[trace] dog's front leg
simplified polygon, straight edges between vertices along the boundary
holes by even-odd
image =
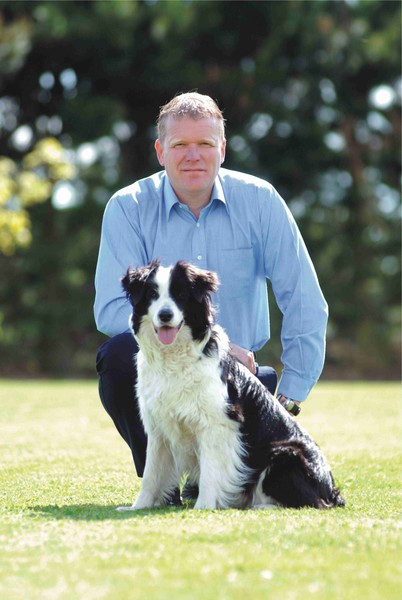
[[[211,490],[207,491],[203,490],[203,486],[201,484],[201,478],[200,480],[199,493],[198,498],[194,506],[194,509],[210,509],[212,510],[217,508],[217,498],[215,493],[211,493]]]
[[[226,422],[221,423],[210,422],[199,437],[199,464],[200,468],[199,493],[195,508],[203,509],[227,508],[241,506],[243,501],[243,496],[242,492],[244,484],[247,480],[248,473],[243,461],[243,451],[241,441],[236,423]]]
[[[225,507],[229,504],[229,491],[232,487],[231,483],[233,466],[233,458],[228,446],[223,442],[220,431],[215,431],[215,436],[212,431],[208,431],[202,437],[200,441],[200,467],[199,494],[194,509],[213,509]]]
[[[140,509],[149,508],[160,505],[164,498],[164,493],[168,494],[177,479],[173,457],[167,446],[159,436],[149,436],[148,439],[146,461],[141,489],[138,497],[135,503],[129,507],[118,507],[119,511],[131,511]]]

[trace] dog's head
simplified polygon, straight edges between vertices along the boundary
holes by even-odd
[[[134,309],[131,321],[133,332],[136,337],[140,335],[140,328],[143,323],[150,323],[160,343],[164,345],[169,345],[175,342],[183,326],[190,328],[192,339],[199,341],[205,338],[214,321],[214,314],[211,303],[211,294],[217,290],[218,280],[216,273],[199,269],[188,263],[180,261],[173,267],[162,267],[158,261],[154,261],[144,268],[130,269],[122,280],[122,285]]]

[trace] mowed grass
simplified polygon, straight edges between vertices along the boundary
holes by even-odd
[[[96,382],[0,381],[0,508],[0,597],[6,600],[125,599],[201,599],[205,600],[284,599],[401,600],[401,387],[395,383],[320,383],[313,391],[300,416],[300,421],[310,432],[328,457],[335,477],[347,501],[347,508],[333,510],[195,511],[187,507],[143,511],[133,514],[115,512],[116,505],[131,503],[141,486],[132,466],[130,454],[98,400]]]

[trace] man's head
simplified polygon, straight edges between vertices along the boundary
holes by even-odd
[[[171,184],[179,200],[189,206],[190,210],[198,217],[200,210],[208,204],[216,177],[225,157],[226,141],[224,135],[224,122],[222,114],[215,102],[210,97],[195,93],[187,93],[176,97],[161,109],[158,124],[159,136],[155,143],[155,148],[159,162],[165,169]]]
[[[200,94],[196,92],[181,93],[175,97],[161,108],[157,122],[158,139],[163,143],[166,135],[166,123],[169,118],[178,120],[184,117],[189,117],[195,120],[203,118],[215,118],[219,126],[220,137],[220,141],[225,140],[225,122],[221,111],[213,99],[206,95]]]

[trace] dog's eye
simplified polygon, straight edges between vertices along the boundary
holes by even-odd
[[[158,293],[155,289],[149,288],[146,295],[148,300],[154,300],[160,297]]]

